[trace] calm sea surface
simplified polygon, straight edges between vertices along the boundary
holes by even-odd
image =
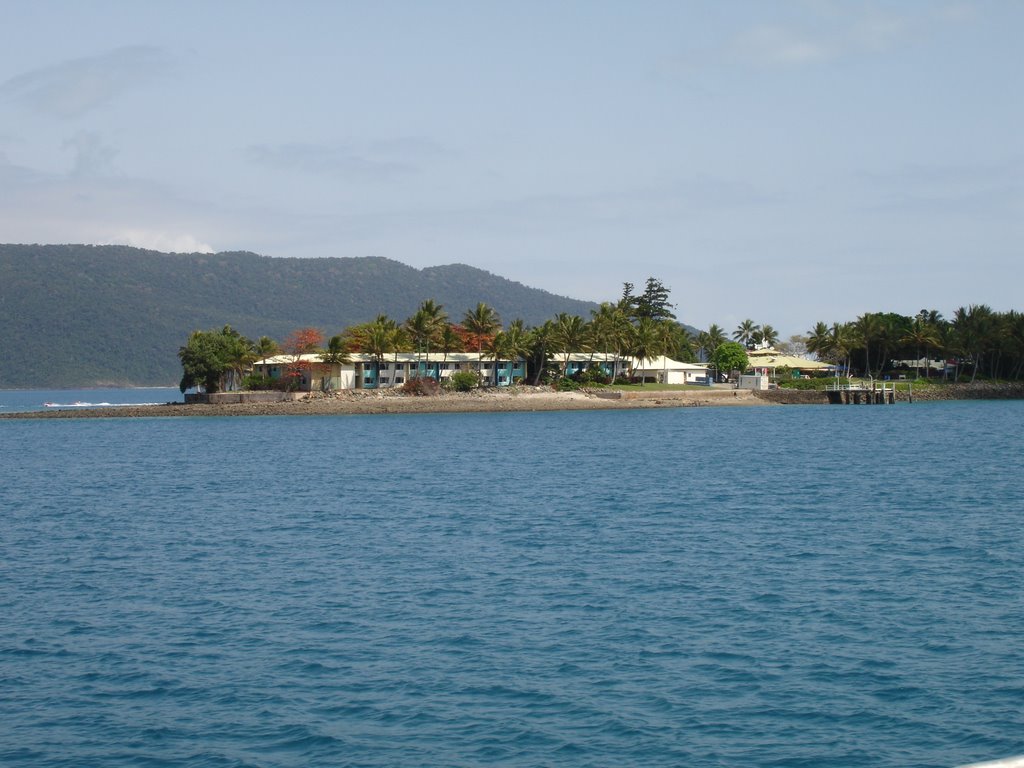
[[[183,397],[178,388],[158,387],[117,389],[104,388],[73,390],[0,390],[0,414],[5,413],[57,409],[68,410],[101,406],[114,408],[121,406],[147,404],[160,404],[170,402],[183,402]]]
[[[0,424],[0,766],[945,766],[1024,753],[1023,402],[964,402],[870,407],[711,408],[627,412],[43,421]]]

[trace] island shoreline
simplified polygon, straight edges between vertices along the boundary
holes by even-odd
[[[340,415],[525,412],[541,412],[587,410],[630,410],[658,408],[725,406],[769,406],[774,404],[758,397],[749,390],[723,389],[627,393],[625,397],[614,398],[592,392],[558,392],[543,388],[526,388],[510,391],[481,390],[468,393],[445,393],[427,396],[406,395],[396,391],[349,392],[330,395],[315,393],[304,399],[259,403],[171,404],[84,408],[61,408],[0,414],[0,419],[71,419],[94,418],[207,417]]]
[[[526,412],[601,410],[637,410],[654,408],[819,405],[829,402],[824,392],[781,389],[758,391],[725,387],[682,390],[586,390],[560,393],[547,387],[518,386],[507,388],[492,388],[424,396],[406,394],[399,390],[348,390],[330,393],[310,393],[301,399],[264,402],[223,403],[169,403],[154,405],[131,405],[64,408],[0,413],[0,420],[39,419],[280,416]],[[954,400],[991,400],[1024,399],[1024,383],[977,382],[953,384],[898,393],[897,403]]]

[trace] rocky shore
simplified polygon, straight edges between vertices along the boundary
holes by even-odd
[[[903,389],[897,392],[896,402],[909,402],[1004,399],[1024,399],[1024,383],[961,382],[963,383],[949,383],[938,386],[918,385],[909,390]],[[757,397],[767,402],[778,404],[825,404],[829,401],[824,391],[806,390],[797,390],[781,388],[756,393]]]
[[[913,387],[913,401],[976,400],[1003,399],[1024,399],[1024,383],[1019,382],[1007,383],[978,382],[972,383],[963,382],[946,384],[942,386],[920,387]]]
[[[545,387],[522,386],[497,390],[487,389],[464,393],[444,393],[433,396],[414,396],[391,390],[360,390],[331,393],[312,393],[303,399],[277,402],[205,404],[174,404],[62,409],[0,414],[0,419],[65,419],[98,418],[272,416],[333,415],[408,413],[521,412],[725,406],[761,406],[803,404],[825,404],[827,400],[823,392],[780,389],[756,392],[726,388],[672,391],[661,390],[620,392],[604,390],[569,392],[557,392]],[[914,402],[950,400],[994,399],[1024,399],[1024,383],[999,383],[978,382],[914,388]],[[906,393],[900,393],[898,401],[907,401]]]
[[[464,393],[445,393],[434,396],[413,396],[390,390],[361,390],[332,393],[313,393],[301,400],[277,402],[216,404],[184,404],[178,403],[110,408],[60,409],[0,414],[0,419],[64,419],[87,418],[194,417],[322,415],[410,413],[510,412],[629,409],[677,407],[763,405],[768,404],[745,390],[721,389],[616,393],[606,392],[556,392],[544,387],[515,387],[501,390],[480,390]]]

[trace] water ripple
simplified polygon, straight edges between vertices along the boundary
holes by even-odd
[[[0,516],[0,761],[5,766],[607,765],[946,766],[1024,752],[1024,614],[1019,501],[1024,495],[1019,445],[1024,409],[1019,403],[959,403],[879,409],[800,408],[590,413],[4,423],[0,451],[6,474]]]

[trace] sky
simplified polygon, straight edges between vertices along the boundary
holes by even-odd
[[[125,244],[176,252],[246,250],[277,257],[387,257],[418,268],[460,262],[572,298],[615,301],[627,281],[640,286],[652,275],[669,287],[679,320],[703,329],[715,322],[730,332],[746,317],[788,335],[878,310],[905,314],[985,303],[998,310],[1024,309],[1024,45],[1024,2],[830,0],[413,2],[147,2],[0,2],[5,32],[0,54],[0,242]]]

